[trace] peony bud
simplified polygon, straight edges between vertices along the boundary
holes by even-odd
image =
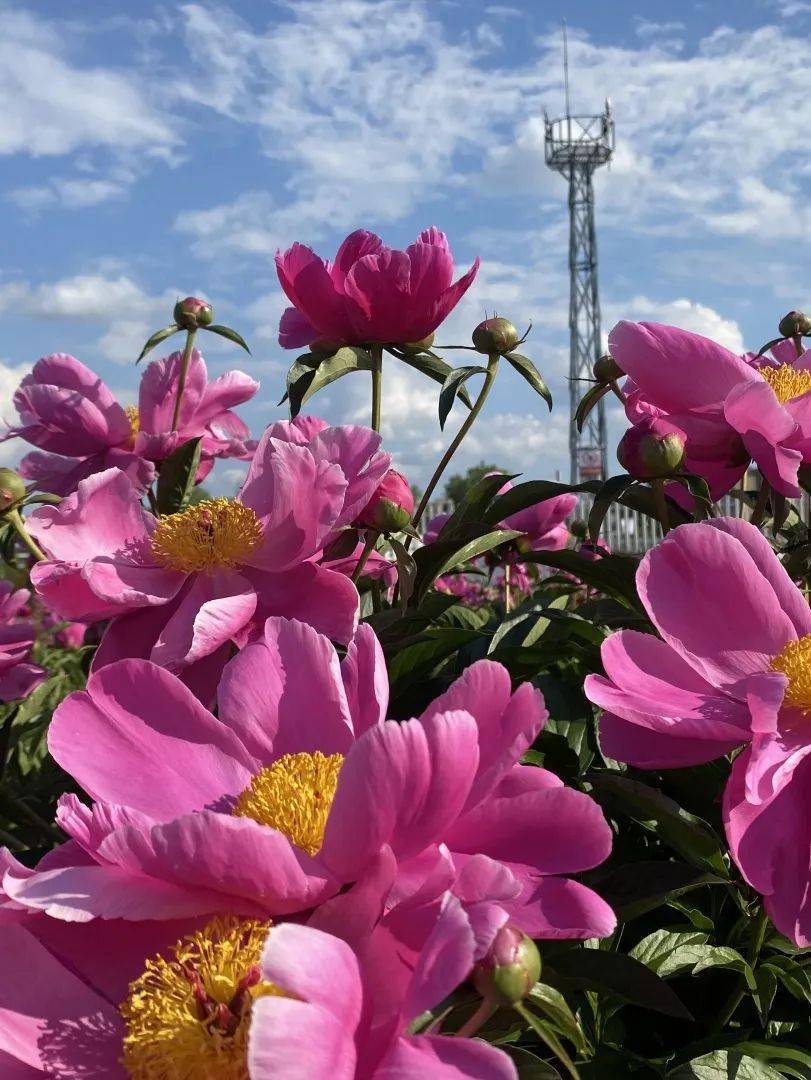
[[[414,498],[406,477],[391,468],[383,477],[371,499],[357,519],[357,524],[386,533],[396,532],[408,525],[414,510]]]
[[[432,332],[425,337],[417,341],[406,343],[403,347],[406,352],[421,352],[430,349],[433,345],[435,338],[435,334]]]
[[[684,458],[686,438],[683,432],[673,424],[661,418],[648,417],[626,431],[617,448],[617,458],[627,473],[639,480],[653,480],[672,476],[681,466]]]
[[[176,303],[173,315],[175,323],[183,329],[190,331],[210,325],[213,321],[214,314],[212,305],[195,297],[188,297]]]
[[[509,320],[499,317],[494,317],[481,322],[474,330],[472,336],[473,345],[477,351],[487,354],[500,353],[507,353],[515,349],[519,342],[520,337],[516,328]]]
[[[577,539],[585,539],[588,534],[588,529],[587,522],[582,519],[574,519],[569,524],[569,529],[572,535]]]
[[[811,335],[811,319],[803,313],[798,311],[791,311],[784,316],[780,321],[778,327],[779,333],[785,338]]]
[[[26,491],[25,481],[18,473],[10,468],[0,468],[0,510],[6,510],[24,498]]]
[[[498,931],[486,955],[474,968],[471,978],[476,988],[484,999],[503,1004],[514,1005],[521,1001],[538,981],[541,971],[541,959],[537,947],[530,937],[517,928],[508,924]]]
[[[598,359],[593,366],[593,374],[598,383],[605,384],[612,382],[624,377],[625,374],[614,359],[610,354],[606,354]]]

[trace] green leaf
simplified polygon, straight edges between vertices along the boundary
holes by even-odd
[[[598,559],[590,559],[573,550],[561,550],[559,551],[535,551],[522,553],[520,560],[552,567],[570,573],[583,583],[593,587],[608,596],[612,596],[638,609],[643,610],[636,591],[636,573],[639,567],[640,557],[614,554],[604,556]]]
[[[751,966],[737,950],[726,946],[707,947],[701,958],[696,964],[692,973],[698,975],[703,970],[714,968],[721,968],[734,971],[743,975],[750,991],[756,991],[757,985]]]
[[[789,993],[799,1000],[811,1005],[811,970],[801,967],[791,956],[770,956],[764,962],[763,967],[773,972]]]
[[[503,356],[512,366],[546,402],[551,412],[553,403],[551,393],[538,370],[530,359],[518,353],[508,353]]]
[[[635,479],[627,474],[622,474],[607,479],[596,494],[588,518],[588,533],[593,543],[598,540],[604,519],[613,502],[629,488],[636,484]]]
[[[787,1045],[783,1043],[748,1040],[739,1044],[736,1049],[758,1060],[774,1066],[781,1074],[801,1080],[811,1080],[811,1050],[793,1045]]]
[[[195,478],[200,464],[202,437],[198,437],[181,444],[163,463],[158,477],[157,488],[157,504],[160,514],[170,514],[182,510],[187,504],[194,488]]]
[[[643,939],[630,951],[629,955],[643,963],[662,978],[666,978],[694,968],[707,953],[707,935],[696,931],[678,932],[661,929],[652,933]]]
[[[242,348],[250,355],[250,350],[247,344],[240,334],[231,328],[221,325],[215,324],[200,328],[222,337],[238,345]]]
[[[305,402],[321,389],[347,374],[357,370],[371,371],[374,365],[373,357],[367,351],[355,346],[343,346],[332,355],[321,359],[316,368],[306,365],[300,357],[293,366],[300,364],[293,381],[288,381],[288,390],[291,417],[295,418]],[[288,379],[293,371],[292,367]]]
[[[443,527],[439,534],[439,539],[446,539],[459,527],[469,522],[479,523],[484,512],[503,485],[512,480],[519,474],[500,474],[485,477],[470,487],[455,508],[450,517]],[[500,524],[499,521],[491,524]]]
[[[541,1011],[554,1026],[556,1030],[574,1046],[579,1053],[585,1053],[587,1048],[586,1039],[579,1023],[563,995],[553,987],[538,981],[530,991],[524,1003]]]
[[[672,479],[684,486],[694,500],[695,508],[693,517],[695,521],[704,520],[711,516],[713,505],[709,487],[704,478],[693,474],[682,474]]]
[[[408,353],[393,349],[393,353],[403,362],[435,381],[442,384],[454,368],[433,352],[425,351],[416,354],[409,352]],[[471,410],[472,402],[466,389],[463,385],[459,390],[458,395],[459,399]]]
[[[437,628],[427,632],[427,637],[419,642],[402,649],[392,659],[389,666],[389,678],[393,689],[404,680],[408,683],[415,683],[429,675],[433,669],[464,645],[476,640],[480,635],[479,630]]]
[[[497,547],[522,534],[514,530],[496,529],[463,543],[458,540],[439,541],[419,549],[413,555],[418,568],[417,582],[414,595],[420,598],[436,578],[480,555]]]
[[[578,404],[575,414],[574,421],[577,427],[578,432],[582,433],[586,420],[591,411],[596,407],[599,402],[610,390],[610,386],[606,385],[596,384],[587,391]]]
[[[155,332],[147,341],[141,351],[136,361],[137,365],[152,349],[172,335],[180,330],[180,326],[173,324]]]
[[[406,608],[413,593],[417,570],[417,566],[411,553],[397,540],[393,537],[388,537],[388,543],[395,555],[397,564],[400,601],[402,607]]]
[[[501,645],[516,647],[531,646],[541,637],[550,625],[551,620],[546,613],[552,609],[566,608],[568,597],[564,595],[554,598],[550,604],[537,603],[531,604],[529,610],[520,611],[507,618],[497,629],[489,646],[488,653],[492,653]]]
[[[745,1056],[733,1050],[718,1050],[711,1053],[703,1055],[667,1074],[670,1080],[781,1080],[781,1073],[753,1057]]]
[[[440,429],[444,430],[444,426],[460,386],[469,378],[477,374],[486,374],[487,369],[480,366],[468,366],[451,370],[444,381],[440,392],[438,409]]]
[[[593,990],[610,995],[622,1001],[680,1019],[691,1019],[691,1014],[666,982],[642,963],[632,957],[621,954],[594,949],[584,948],[565,953],[547,961],[547,968],[553,968],[556,983],[561,982],[564,988]]]
[[[728,873],[719,839],[707,823],[683,809],[674,801],[648,785],[614,774],[605,773],[593,778],[593,794],[604,808],[624,813],[652,830],[693,865],[712,871],[726,877]]]
[[[500,1048],[510,1056],[516,1066],[519,1080],[561,1080],[561,1074],[554,1066],[522,1047],[504,1045]]]
[[[724,879],[683,863],[646,860],[606,869],[594,870],[588,877],[588,884],[600,894],[614,909],[621,921],[629,921],[704,885],[724,884]],[[713,925],[711,921],[708,927],[696,927],[712,929]]]

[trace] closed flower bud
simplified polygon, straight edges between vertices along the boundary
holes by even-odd
[[[600,357],[595,363],[593,367],[593,374],[598,383],[605,384],[615,381],[625,376],[625,374],[614,359],[609,353]]]
[[[676,473],[682,464],[685,452],[685,435],[678,427],[660,418],[648,418],[628,429],[617,447],[617,458],[627,473],[639,480],[652,480],[666,478]]]
[[[785,338],[811,335],[811,319],[803,313],[798,311],[791,311],[782,318],[778,326],[779,333]]]
[[[582,519],[574,519],[569,524],[569,529],[572,535],[577,539],[585,539],[588,534],[587,522]]]
[[[520,337],[516,328],[509,320],[499,317],[494,317],[481,322],[474,330],[472,336],[473,345],[477,351],[487,354],[511,352],[518,345]]]
[[[414,498],[406,477],[391,468],[384,476],[371,499],[359,516],[357,522],[361,526],[375,529],[380,532],[387,533],[401,531],[409,522],[414,510]]]
[[[210,325],[213,321],[214,314],[212,305],[195,297],[187,297],[176,304],[174,310],[174,320],[177,325],[186,330],[193,330]]]
[[[24,498],[26,491],[25,482],[21,476],[13,470],[8,468],[0,468],[0,510],[5,510]]]
[[[517,928],[508,924],[498,931],[486,955],[475,967],[471,977],[476,988],[484,999],[500,1004],[517,1004],[526,996],[539,979],[541,971],[541,959],[536,945],[527,935]]]

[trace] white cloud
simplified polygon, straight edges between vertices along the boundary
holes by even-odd
[[[59,203],[69,209],[82,209],[125,197],[128,191],[128,183],[110,179],[88,178],[68,178],[51,180],[47,185],[30,186],[17,188],[8,193],[7,198],[21,209],[35,215]]]
[[[710,307],[684,298],[668,301],[656,301],[644,296],[636,296],[622,303],[612,302],[604,306],[608,317],[607,328],[620,319],[657,322],[675,326],[707,337],[725,346],[736,353],[742,353],[745,348],[742,332],[736,321],[726,318]]]
[[[43,19],[3,8],[3,35],[0,41],[0,95],[5,105],[0,114],[0,154],[25,153],[35,156],[63,155],[84,147],[104,147],[116,149],[137,149],[144,154],[166,158],[179,141],[167,118],[148,101],[143,82],[133,74],[101,67],[80,66],[69,57],[58,25]]]

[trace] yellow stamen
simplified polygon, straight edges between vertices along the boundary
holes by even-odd
[[[784,698],[785,704],[802,710],[807,713],[811,713],[811,635],[806,635],[798,640],[789,642],[771,662],[772,669],[786,675],[788,682]]]
[[[140,429],[139,410],[137,406],[130,405],[125,407],[125,411],[130,423],[131,431],[133,439],[139,433]]]
[[[343,759],[341,754],[325,755],[317,751],[313,753],[287,754],[268,767],[262,769],[254,778],[250,786],[239,797],[233,812],[238,816],[246,816],[283,833],[293,843],[312,857],[320,850]]]
[[[180,512],[160,518],[151,541],[152,554],[158,563],[165,567],[188,573],[235,567],[245,562],[262,541],[262,526],[254,511],[240,502],[219,498],[212,500],[205,500]]]
[[[784,404],[806,393],[811,390],[811,371],[795,369],[792,365],[783,363],[778,367],[761,367],[760,371],[764,378],[771,387],[780,404]]]
[[[252,920],[242,921],[231,917],[214,919],[200,931],[178,941],[169,952],[169,958],[159,955],[147,961],[144,972],[130,985],[128,996],[119,1009],[126,1026],[123,1065],[130,1078],[141,1080],[248,1080],[246,1049],[253,1000],[263,996],[286,996],[277,986],[262,980],[258,965],[270,923]]]

